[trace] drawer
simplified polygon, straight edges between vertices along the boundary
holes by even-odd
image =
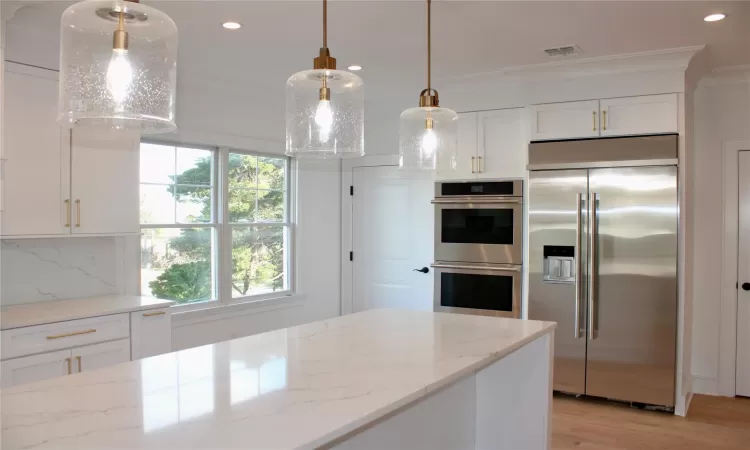
[[[168,308],[140,311],[131,313],[130,323],[131,327],[131,344],[132,348],[131,353],[133,361],[134,360],[171,352],[171,335],[172,331],[171,322],[171,313],[169,307]]]
[[[125,313],[48,324],[0,331],[0,340],[3,360],[23,356],[85,345],[129,337],[129,315]]]

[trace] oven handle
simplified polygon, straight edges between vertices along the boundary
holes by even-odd
[[[475,270],[503,271],[512,272],[521,272],[521,268],[517,266],[490,266],[492,267],[484,266],[463,265],[451,264],[439,263],[435,263],[430,266],[436,268],[452,269]]]
[[[510,197],[512,198],[439,198],[431,201],[432,204],[522,204],[523,202],[522,198],[517,198]]]

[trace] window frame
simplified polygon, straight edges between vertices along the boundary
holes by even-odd
[[[296,289],[295,237],[296,211],[296,185],[295,181],[296,167],[292,158],[282,154],[268,153],[222,146],[206,146],[165,140],[141,139],[140,143],[206,150],[212,151],[211,209],[211,221],[207,223],[183,224],[140,224],[140,229],[170,228],[174,229],[195,228],[208,228],[214,230],[214,243],[211,254],[213,285],[212,299],[204,301],[171,305],[179,312],[184,312],[214,308],[245,303],[263,303],[295,295]],[[230,153],[261,157],[284,159],[285,172],[284,187],[285,196],[284,200],[285,218],[282,222],[235,224],[229,222],[229,188],[228,169]],[[233,298],[231,285],[232,281],[232,227],[278,227],[285,231],[284,255],[287,289],[261,294]],[[141,276],[141,260],[139,256],[138,279],[138,291],[143,296]],[[139,177],[139,188],[142,183]]]

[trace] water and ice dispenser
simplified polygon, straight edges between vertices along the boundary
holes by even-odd
[[[575,246],[560,246],[546,245],[543,247],[544,265],[543,277],[544,282],[566,284],[574,284],[576,275],[575,260]]]

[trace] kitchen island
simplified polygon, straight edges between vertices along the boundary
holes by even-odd
[[[298,449],[329,448],[350,449],[549,449],[554,323],[406,310],[374,310],[200,347],[0,391],[3,450],[28,449],[186,449],[191,448]]]

